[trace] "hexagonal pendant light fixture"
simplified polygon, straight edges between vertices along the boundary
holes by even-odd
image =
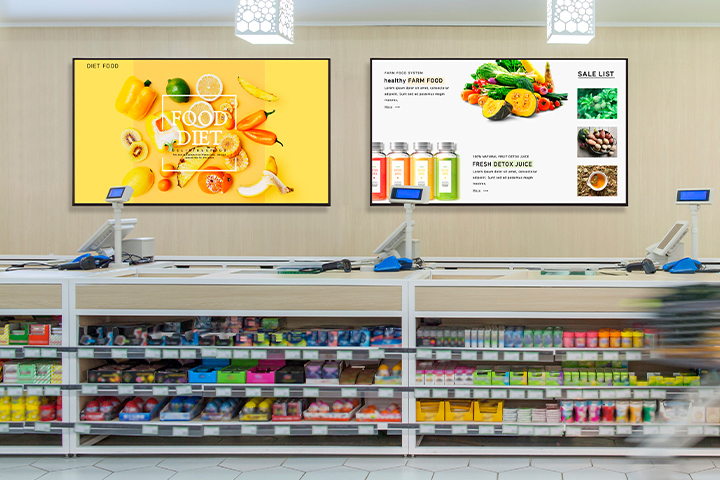
[[[294,23],[293,0],[239,0],[235,20],[236,36],[253,44],[294,44]]]
[[[558,43],[587,44],[594,38],[595,28],[595,0],[547,0],[547,43]]]

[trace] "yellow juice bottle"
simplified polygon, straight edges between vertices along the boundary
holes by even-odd
[[[432,152],[432,142],[415,142],[414,145],[415,152],[411,155],[411,181],[412,185],[421,187],[430,186],[430,201],[434,198],[434,160]]]

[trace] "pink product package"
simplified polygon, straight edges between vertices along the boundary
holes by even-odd
[[[598,423],[600,420],[602,408],[601,406],[601,402],[597,401],[590,401],[588,405],[588,422],[593,423]]]
[[[587,402],[581,401],[575,401],[575,423],[583,423],[587,422],[588,414],[588,406]]]

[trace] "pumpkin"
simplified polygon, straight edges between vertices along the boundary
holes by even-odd
[[[586,143],[590,134],[589,130],[586,128],[582,128],[578,133],[578,141],[585,143]]]
[[[531,116],[535,113],[537,106],[537,98],[535,97],[533,92],[523,89],[513,89],[506,95],[505,100],[512,105],[512,113],[522,117],[527,117]]]
[[[501,120],[507,117],[511,113],[512,109],[512,105],[504,100],[487,100],[483,107],[483,116],[491,120]]]

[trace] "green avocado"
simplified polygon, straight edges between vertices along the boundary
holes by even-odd
[[[171,100],[177,103],[185,103],[189,101],[190,89],[189,85],[184,79],[180,78],[172,78],[174,79],[169,79],[166,88],[166,94],[169,95]]]

